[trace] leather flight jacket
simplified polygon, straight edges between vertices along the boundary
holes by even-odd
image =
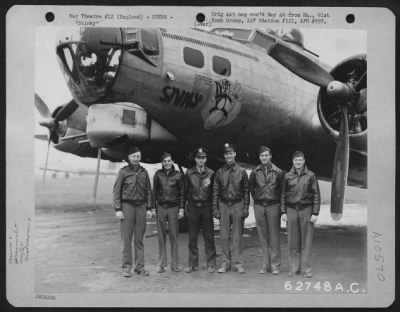
[[[236,163],[234,164],[230,166],[226,164],[218,170],[215,176],[213,187],[213,192],[212,207],[213,211],[219,210],[219,201],[220,201],[230,206],[234,204],[243,201],[243,209],[249,209],[249,188],[248,177],[245,169],[240,166]]]
[[[147,209],[151,209],[152,199],[151,185],[148,173],[145,168],[139,165],[136,169],[133,165],[129,165],[120,169],[117,176],[113,189],[113,206],[116,211],[121,210],[121,202],[129,202],[135,205],[138,205],[146,203]]]
[[[284,177],[284,172],[274,164],[270,163],[267,172],[262,164],[258,166],[251,172],[249,180],[249,185],[250,191],[255,204],[266,206],[278,203],[280,203],[281,197],[281,192],[282,184]]]
[[[318,215],[320,210],[320,192],[318,182],[316,175],[305,166],[299,175],[293,166],[289,172],[285,174],[283,183],[282,184],[281,207],[281,213],[286,213],[287,207],[298,210],[312,206],[312,214]]]
[[[153,206],[155,209],[156,205],[160,205],[166,208],[174,207],[179,206],[180,210],[184,208],[184,185],[183,176],[181,172],[175,170],[173,165],[171,169],[167,172],[165,169],[161,169],[156,172],[153,179]]]
[[[212,198],[212,188],[214,176],[214,171],[206,166],[200,174],[196,166],[187,170],[184,179],[185,183],[185,187],[186,199],[192,206],[201,207],[210,206]]]

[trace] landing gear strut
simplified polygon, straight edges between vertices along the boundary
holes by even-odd
[[[179,232],[184,233],[188,232],[189,228],[188,227],[188,222],[186,214],[184,214],[184,217],[178,220]],[[184,173],[181,165],[179,164],[178,163],[178,167],[181,173],[184,175]],[[185,204],[186,206],[186,203]]]

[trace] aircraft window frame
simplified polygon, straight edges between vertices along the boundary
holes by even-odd
[[[130,42],[137,41],[139,36],[138,31],[139,33],[139,29],[135,27],[128,27],[126,30],[125,34],[126,38],[125,38],[127,42]]]
[[[144,28],[140,29],[140,39],[142,48],[144,53],[148,56],[156,56],[160,55],[160,48],[158,35],[156,29],[151,29]]]
[[[216,35],[226,37],[243,42],[248,42],[251,37],[253,30],[248,29],[228,28],[224,28],[216,28],[210,31],[210,32]]]
[[[80,83],[80,79],[77,70],[75,62],[75,60],[76,44],[72,43],[69,44],[61,45],[57,47],[56,53],[57,53],[61,61],[69,74],[76,83]],[[70,46],[73,45],[72,47]]]
[[[204,68],[205,64],[205,58],[203,53],[201,50],[190,48],[192,47],[184,47],[183,50],[183,59],[185,64],[192,67],[201,69]],[[200,63],[196,62],[192,62],[193,59],[196,59],[192,57],[196,54],[198,55],[196,56],[201,56],[201,60],[202,60]],[[189,58],[189,59],[187,58],[188,56]],[[200,65],[201,63],[201,67]]]
[[[212,66],[213,70],[216,74],[228,77],[230,76],[232,72],[232,68],[230,60],[224,57],[219,56],[215,55],[213,55],[212,60]],[[218,59],[228,64],[229,64],[229,68],[225,68],[224,66],[223,70],[228,70],[225,72],[226,73],[217,71],[216,66],[215,67],[217,58]]]

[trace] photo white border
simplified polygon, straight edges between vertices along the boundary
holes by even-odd
[[[307,25],[307,28],[330,29],[361,29],[367,31],[368,87],[368,148],[368,292],[364,294],[267,294],[263,295],[241,294],[184,294],[130,293],[116,294],[57,294],[55,299],[37,298],[34,288],[34,254],[30,255],[28,263],[6,265],[6,288],[8,301],[15,306],[66,307],[70,306],[93,307],[119,306],[124,307],[198,307],[384,307],[390,305],[395,297],[395,145],[395,17],[391,11],[385,8],[355,8],[281,7],[261,7],[266,12],[330,12],[325,25]],[[34,231],[34,173],[34,160],[32,156],[34,149],[34,109],[33,100],[34,90],[35,30],[37,26],[77,26],[75,20],[70,18],[69,14],[91,14],[120,13],[127,14],[131,8],[133,14],[166,14],[173,17],[167,20],[125,20],[103,21],[96,26],[187,27],[194,27],[197,12],[210,16],[212,11],[226,10],[226,7],[124,7],[88,6],[14,6],[8,12],[6,18],[6,175],[6,238],[11,237],[16,227],[23,230],[30,221],[30,233]],[[45,13],[52,11],[56,18],[52,23],[47,23],[44,17]],[[350,12],[356,17],[354,24],[348,24],[344,18]],[[242,12],[256,8],[230,7],[230,11]],[[9,247],[6,243],[6,263],[8,263]],[[284,27],[295,27],[300,25],[277,25]],[[241,27],[267,26],[253,24]],[[239,25],[218,24],[218,27]]]

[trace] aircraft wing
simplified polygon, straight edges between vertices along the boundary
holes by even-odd
[[[63,169],[53,168],[48,168],[40,167],[39,169],[44,171],[48,171],[57,173],[61,172],[62,173],[67,173],[76,174],[79,172],[72,170]]]

